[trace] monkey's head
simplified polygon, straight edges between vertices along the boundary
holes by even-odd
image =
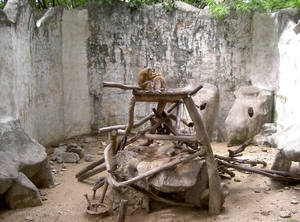
[[[147,67],[146,69],[148,73],[148,74],[152,75],[153,71],[151,67]]]

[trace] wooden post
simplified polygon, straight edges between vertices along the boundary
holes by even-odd
[[[125,200],[121,200],[119,213],[118,215],[117,222],[124,222],[125,220],[127,208],[127,202],[129,201]]]
[[[220,214],[221,206],[221,196],[220,179],[218,173],[217,163],[216,163],[207,133],[200,115],[195,105],[191,96],[189,96],[184,99],[184,101],[190,116],[193,122],[196,133],[196,138],[203,146],[206,152],[205,159],[207,167],[209,183],[209,213],[212,215],[216,215]]]
[[[133,127],[134,121],[134,111],[136,100],[136,99],[133,95],[132,97],[129,104],[129,116],[128,125],[125,130],[125,136],[127,136],[130,132]]]

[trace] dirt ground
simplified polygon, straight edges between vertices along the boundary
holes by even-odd
[[[300,199],[300,186],[296,185],[281,185],[276,187],[268,185],[269,178],[256,174],[250,174],[234,171],[236,176],[230,180],[223,180],[228,184],[230,193],[221,209],[221,214],[217,216],[209,216],[207,209],[202,209],[182,207],[171,207],[150,213],[140,212],[134,215],[126,216],[126,221],[135,222],[152,222],[157,221],[180,222],[185,222],[200,221],[205,222],[222,220],[229,221],[290,221],[300,221],[300,215],[298,202]],[[87,202],[83,194],[88,194],[91,199],[93,193],[92,188],[96,180],[99,178],[100,174],[94,176],[87,179],[83,182],[78,182],[74,175],[91,163],[83,160],[76,164],[66,164],[66,169],[62,170],[62,165],[55,162],[51,165],[53,171],[57,170],[53,174],[56,186],[52,189],[40,189],[46,196],[42,206],[38,207],[12,210],[4,209],[0,209],[0,221],[12,221],[16,222],[23,221],[54,221],[58,222],[63,221],[98,221],[109,222],[117,220],[117,215],[112,215],[105,217],[86,214]],[[84,143],[86,137],[80,137],[65,141],[62,143],[76,143],[84,146],[85,154],[92,154],[94,161],[102,157],[104,148],[107,137],[89,136],[97,140],[96,142]],[[253,160],[257,159],[266,161],[269,168],[273,160],[276,150],[273,148],[268,148],[252,146],[248,146],[243,157],[248,157]],[[211,143],[215,154],[228,155],[226,143]],[[95,203],[99,199],[103,186],[97,193]],[[47,152],[50,153],[54,148],[47,148]]]

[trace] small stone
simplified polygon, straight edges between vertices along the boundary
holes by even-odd
[[[256,189],[252,191],[256,192],[254,193],[260,193],[260,191]]]
[[[266,191],[270,191],[272,189],[270,187],[266,187],[265,189]]]
[[[29,214],[29,215],[25,217],[26,220],[31,221],[35,221],[35,218],[33,214]]]
[[[66,169],[66,164],[64,163],[62,163],[62,169]]]
[[[84,143],[88,143],[97,142],[97,140],[93,138],[87,137],[84,142]]]
[[[42,195],[41,200],[44,201],[48,200],[48,198],[44,196],[43,197]]]
[[[229,219],[229,216],[227,215],[220,215],[216,218],[218,218],[218,220],[225,220]]]
[[[52,169],[52,173],[57,174],[57,170],[56,169]]]
[[[87,154],[89,155],[85,155],[85,161],[88,162],[92,162],[93,160],[93,158],[91,154]]]
[[[285,186],[287,187],[282,188],[285,190],[289,190],[289,187]]]
[[[102,147],[106,147],[107,145],[105,141],[102,141],[101,144]]]
[[[289,211],[281,211],[280,216],[282,218],[287,218],[291,217],[291,211],[287,210]]]
[[[242,181],[238,178],[234,178],[234,181],[236,182],[240,182]]]
[[[296,200],[292,200],[291,203],[294,204],[298,204],[298,201]]]
[[[47,196],[47,192],[42,190],[39,190],[40,196]]]
[[[99,151],[98,150],[97,155],[103,155],[103,151]]]

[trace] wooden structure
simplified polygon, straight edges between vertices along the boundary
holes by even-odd
[[[99,129],[100,132],[109,132],[111,142],[106,148],[104,152],[104,157],[107,171],[111,173],[107,177],[107,181],[109,185],[115,188],[119,188],[127,186],[133,186],[135,182],[177,165],[177,164],[189,161],[199,156],[205,157],[207,167],[209,182],[209,212],[212,216],[220,214],[221,200],[220,177],[219,179],[218,169],[207,133],[200,115],[191,97],[203,87],[199,85],[195,88],[190,90],[184,89],[179,90],[157,91],[149,91],[141,90],[135,86],[128,86],[117,83],[104,82],[102,87],[115,87],[123,89],[132,89],[132,97],[129,103],[129,115],[128,124],[109,127]],[[112,158],[118,150],[122,150],[127,145],[137,140],[139,138],[144,138],[149,141],[157,139],[162,140],[169,140],[188,143],[192,142],[201,145],[201,149],[196,150],[193,154],[181,161],[173,162],[149,171],[126,181],[117,180],[113,172],[116,168]],[[157,108],[153,109],[153,113],[147,116],[138,122],[134,122],[134,111],[136,102],[157,102]],[[179,122],[193,125],[196,133],[189,134],[179,132]],[[192,124],[181,118],[181,104],[184,103],[192,120]],[[150,125],[141,131],[134,133],[133,129],[140,126],[150,120]],[[169,113],[177,107],[177,115],[175,116]],[[162,125],[164,129],[160,129],[160,134],[154,134]],[[167,108],[166,103],[173,103]],[[171,119],[175,120],[175,125],[173,125]],[[116,138],[121,136],[120,141]]]

